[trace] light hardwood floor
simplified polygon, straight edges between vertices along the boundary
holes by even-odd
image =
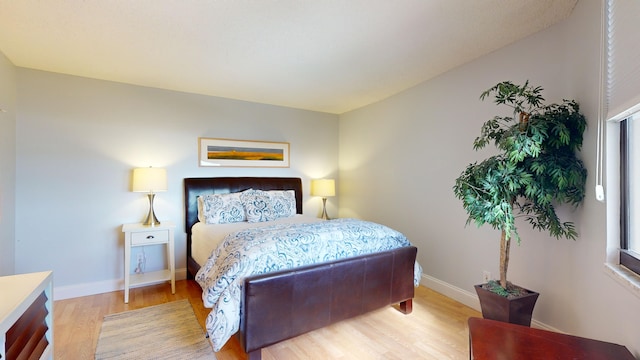
[[[467,319],[472,316],[481,317],[480,313],[427,288],[418,287],[413,304],[413,312],[407,316],[390,307],[332,325],[263,349],[261,357],[265,360],[317,359],[468,359],[468,332]],[[124,304],[122,291],[63,300],[54,302],[54,358],[72,360],[93,359],[103,317],[106,315],[182,299],[189,299],[197,317],[203,327],[209,310],[202,306],[200,287],[193,280],[176,281],[176,294],[171,294],[168,284],[149,286],[130,290],[130,304]],[[247,359],[235,335],[216,355],[218,360]]]

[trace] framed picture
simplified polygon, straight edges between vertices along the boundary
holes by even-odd
[[[214,166],[237,167],[289,167],[289,143],[279,142],[255,141],[209,138],[199,138],[199,165],[205,167]]]

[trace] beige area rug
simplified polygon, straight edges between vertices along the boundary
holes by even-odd
[[[189,359],[206,359],[211,360],[216,359],[213,350],[200,325],[188,300],[187,299],[105,316],[96,348],[95,359]]]

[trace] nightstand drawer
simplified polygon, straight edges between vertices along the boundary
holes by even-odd
[[[131,244],[134,245],[150,244],[157,243],[167,243],[169,238],[169,231],[147,231],[143,232],[133,232],[131,235]]]

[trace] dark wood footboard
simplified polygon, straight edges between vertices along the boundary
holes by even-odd
[[[240,341],[250,360],[260,360],[262,348],[316,329],[393,304],[400,304],[400,310],[410,314],[414,288],[414,267],[417,251],[415,247],[411,246],[389,251],[291,270],[273,273],[247,278],[244,285],[243,316],[240,327]]]

